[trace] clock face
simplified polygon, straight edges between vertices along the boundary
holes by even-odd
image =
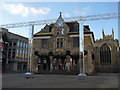
[[[61,20],[57,22],[57,27],[63,27],[64,25],[64,21],[61,21]]]

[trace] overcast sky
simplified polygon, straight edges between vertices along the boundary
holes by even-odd
[[[68,17],[74,17],[78,16],[93,15],[101,14],[114,13],[118,13],[118,3],[116,2],[44,2],[46,3],[40,2],[9,2],[11,3],[5,2],[1,2],[0,5],[0,25],[7,24],[22,22],[33,21],[39,20],[50,19],[54,18],[57,19],[59,15],[59,12],[63,12],[62,13],[63,18]],[[118,20],[116,19],[111,19],[109,20],[102,20],[94,21],[84,22],[85,25],[89,25],[91,29],[92,32],[93,30],[95,37],[95,39],[97,39],[101,38],[102,28],[104,29],[105,33],[106,34],[108,35],[112,33],[112,27],[115,31],[115,38],[118,38]],[[21,28],[10,28],[9,31],[15,33],[28,37],[29,33],[28,34],[29,28],[30,27],[23,27]],[[35,33],[39,31],[43,26],[35,26]]]

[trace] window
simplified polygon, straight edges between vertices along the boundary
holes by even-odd
[[[15,51],[17,50],[13,49],[12,54],[12,58],[15,58]]]
[[[79,47],[79,37],[74,37],[73,40],[73,47]]]
[[[59,48],[63,47],[63,38],[57,38],[57,46],[55,47]]]
[[[22,53],[21,49],[20,51],[20,55]]]
[[[23,55],[25,52],[25,50],[23,50]]]
[[[22,64],[20,63],[18,63],[17,68],[17,70],[22,70]]]
[[[17,46],[19,46],[19,42],[17,42]]]
[[[28,48],[28,44],[25,44],[25,48]]]
[[[23,44],[22,41],[20,46],[22,47]]]
[[[29,52],[26,50],[25,53],[26,54]]]
[[[28,43],[26,46],[28,47],[25,48],[29,48],[29,47]]]
[[[21,42],[19,42],[19,47],[21,47]]]
[[[111,52],[109,46],[107,44],[103,44],[100,49],[100,60],[101,64],[107,64],[111,63]]]
[[[25,42],[23,46],[24,48],[25,46]]]
[[[43,31],[43,33],[48,33],[49,32],[49,28],[45,28]]]
[[[15,39],[16,37],[14,34],[12,38]]]
[[[79,30],[79,26],[77,25],[75,25],[73,29],[75,31],[73,32],[78,32]]]
[[[12,42],[11,43],[10,41],[9,46],[12,46]]]
[[[11,56],[11,50],[10,48],[8,52],[10,52],[8,54],[8,58],[12,57]]]
[[[15,43],[14,41],[13,46],[16,46],[16,42]]]
[[[48,44],[48,40],[46,39],[42,39],[41,44],[42,49],[43,48],[47,48]]]
[[[16,53],[19,53],[19,49],[16,49]]]

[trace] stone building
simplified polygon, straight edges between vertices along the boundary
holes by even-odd
[[[35,35],[34,33],[33,42],[33,48],[34,54],[32,58],[32,71],[35,72],[46,71],[44,70],[51,71],[69,71],[67,72],[73,71],[77,71],[79,72],[79,35],[79,23],[77,22],[65,22],[63,19],[61,13],[56,22],[49,25],[47,25],[37,33]],[[86,25],[84,26],[85,50],[85,72],[88,74],[93,74],[91,73],[95,72],[94,64],[93,51],[95,39],[94,41],[94,35],[92,31],[90,31],[90,29],[88,25]]]
[[[101,39],[95,41],[94,48],[93,53],[94,51],[95,61],[96,66],[95,64],[95,70],[98,72],[118,72],[119,68],[119,64],[120,60],[119,55],[120,51],[119,50],[119,43],[117,39],[114,39],[114,31],[112,28],[112,34],[110,35],[105,35],[104,33],[104,29],[102,32],[102,38],[99,38]]]
[[[34,35],[33,40],[33,47],[34,55],[33,53],[31,64],[32,62],[32,70],[33,72],[50,71],[66,71],[71,72],[78,71],[79,73],[79,55],[80,57],[79,50],[79,23],[77,22],[65,22],[63,19],[61,13],[56,22],[46,26]],[[102,38],[98,40],[95,41],[94,36],[94,34],[90,29],[88,25],[84,25],[84,49],[85,69],[85,73],[89,74],[93,74],[95,72],[118,72],[119,67],[118,62],[120,61],[119,56],[119,44],[118,40],[114,40],[114,30],[112,30],[112,35],[106,35],[106,37],[103,30],[102,34]]]
[[[18,35],[8,31],[8,29],[2,28],[0,28],[1,33],[0,31],[0,33],[4,42],[3,49],[4,47],[2,54],[2,62],[3,66],[2,69],[3,67],[5,71],[24,71],[25,69],[25,72],[27,68],[28,54],[28,38]]]

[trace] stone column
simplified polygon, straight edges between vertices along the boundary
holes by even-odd
[[[54,70],[53,69],[52,65],[53,57],[52,55],[49,56],[50,64],[50,71]]]

